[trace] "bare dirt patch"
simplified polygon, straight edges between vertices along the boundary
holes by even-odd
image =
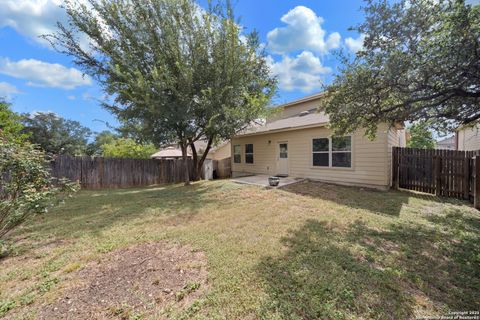
[[[108,254],[98,262],[93,262],[75,273],[73,278],[79,282],[64,291],[61,298],[51,304],[42,306],[38,315],[38,319],[104,319],[108,318],[127,319],[135,315],[150,316],[157,318],[162,318],[168,310],[179,310],[186,307],[205,292],[207,282],[206,259],[202,252],[195,251],[188,246],[171,245],[161,242],[138,245],[131,247],[114,251]]]

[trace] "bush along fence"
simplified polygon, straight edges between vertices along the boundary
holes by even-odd
[[[64,177],[74,181],[79,181],[82,187],[88,189],[97,189],[116,188],[144,186],[168,183],[178,183],[184,181],[185,166],[182,159],[174,160],[136,159],[89,157],[75,157],[62,155],[55,158],[51,163],[51,172],[54,177]],[[189,160],[190,177],[193,173],[193,161]]]
[[[438,196],[451,197],[461,199],[470,200],[478,210],[480,207],[480,150],[476,151],[432,150],[426,149],[404,148],[394,147],[392,151],[392,187],[430,193]]]

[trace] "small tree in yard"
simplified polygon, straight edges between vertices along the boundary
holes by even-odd
[[[21,144],[6,138],[0,129],[0,242],[12,230],[24,222],[30,217],[36,214],[46,213],[47,209],[78,189],[78,185],[62,180],[57,180],[51,177],[48,168],[48,161],[46,161],[44,152],[40,151],[32,145],[27,143]],[[1,245],[0,256],[4,253]]]
[[[415,148],[431,149],[435,148],[435,140],[432,133],[429,129],[427,123],[423,122],[419,122],[411,125],[408,129],[410,134],[410,138],[407,144],[408,147]]]
[[[210,4],[205,10],[192,0],[91,0],[87,6],[76,1],[68,0],[64,4],[71,22],[68,26],[59,24],[59,33],[45,36],[57,50],[73,57],[75,62],[88,74],[97,79],[107,93],[112,95],[114,102],[104,104],[134,136],[157,145],[177,143],[180,147],[187,165],[187,146],[191,147],[197,178],[209,149],[218,140],[227,139],[263,115],[276,87],[276,80],[270,76],[265,54],[261,49],[256,32],[244,35],[241,27],[235,19],[229,3]],[[207,140],[207,146],[200,159],[193,144],[199,140]],[[80,33],[87,35],[91,40],[90,49],[85,49],[76,36]],[[190,181],[189,172],[185,170],[185,182]]]
[[[90,143],[87,147],[87,155],[92,156],[101,156],[102,154],[102,145],[112,143],[118,138],[117,135],[109,131],[106,130],[96,134],[94,141]]]
[[[367,0],[364,9],[366,18],[364,22],[354,29],[365,36],[363,49],[359,51],[353,61],[346,58],[340,73],[328,88],[329,96],[326,107],[332,123],[339,133],[351,132],[359,128],[365,128],[370,136],[374,136],[379,122],[392,123],[396,121],[428,121],[431,127],[443,131],[447,131],[461,124],[471,123],[480,120],[480,4],[470,5],[463,0],[403,0],[397,1]]]

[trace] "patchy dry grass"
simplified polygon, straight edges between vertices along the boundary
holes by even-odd
[[[385,192],[307,182],[290,186],[282,190],[269,190],[223,181],[196,183],[189,187],[178,185],[137,189],[101,191],[83,191],[65,205],[35,220],[11,236],[18,240],[13,256],[0,260],[0,315],[9,318],[35,318],[42,306],[57,300],[72,286],[72,277],[94,261],[99,261],[110,252],[146,242],[160,241],[189,246],[204,253],[208,261],[208,291],[186,308],[162,310],[161,316],[166,318],[235,319],[406,319],[421,315],[440,315],[452,310],[480,310],[480,214],[466,203],[401,192]],[[148,319],[141,313],[124,314],[112,313],[112,318]],[[198,286],[194,282],[174,294],[180,300]]]

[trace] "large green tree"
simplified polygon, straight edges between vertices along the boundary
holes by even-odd
[[[423,120],[428,121],[434,128],[446,130],[461,124],[474,122],[480,120],[480,5],[469,5],[463,0],[411,0],[405,1],[367,0],[364,8],[365,21],[354,29],[365,36],[364,45],[353,60],[343,56],[343,66],[339,74],[329,87],[326,109],[337,132],[346,132],[365,127],[368,134],[374,135],[379,122],[412,121]]]
[[[23,132],[29,134],[28,138],[30,142],[39,146],[47,153],[56,154],[85,155],[87,150],[88,140],[92,133],[90,129],[86,128],[76,121],[65,119],[52,112],[39,112],[35,113],[22,115]]]
[[[91,0],[87,6],[72,0],[67,0],[65,5],[70,21],[69,25],[60,24],[58,33],[46,37],[57,50],[73,57],[76,64],[100,83],[106,92],[112,96],[113,103],[106,102],[104,106],[118,117],[123,126],[142,140],[159,145],[176,142],[183,151],[184,161],[187,162],[187,147],[191,146],[197,178],[205,156],[215,141],[228,138],[263,115],[276,87],[276,80],[270,76],[265,54],[261,49],[257,33],[246,34],[235,18],[230,2],[211,4],[206,8],[202,8],[193,0]],[[193,144],[199,140],[208,141],[204,156],[199,158]],[[80,33],[85,34],[92,40],[89,49],[85,49],[75,35]],[[189,182],[188,170],[185,170],[185,181]]]

